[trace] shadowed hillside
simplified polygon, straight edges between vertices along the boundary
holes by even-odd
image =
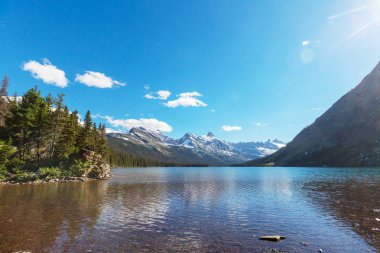
[[[300,132],[286,147],[267,157],[245,163],[246,166],[380,166],[380,62],[371,73],[365,77],[363,81],[340,99],[311,125]]]

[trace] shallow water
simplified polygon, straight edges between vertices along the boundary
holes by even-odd
[[[0,252],[24,251],[39,252],[224,252],[271,252],[276,249],[286,252],[316,252],[321,249],[325,252],[380,252],[380,169],[332,168],[211,168],[151,168],[115,169],[111,180],[80,183],[54,183],[42,185],[28,185],[0,186]],[[258,236],[280,234],[288,238],[280,242],[259,241]]]

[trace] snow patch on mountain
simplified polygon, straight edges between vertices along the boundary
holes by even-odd
[[[159,131],[148,130],[142,127],[137,127],[130,129],[129,133],[123,133],[116,130],[108,130],[108,135],[112,137],[121,139],[127,142],[139,145],[142,145],[148,148],[157,150],[164,155],[172,157],[173,149],[184,151],[201,158],[209,158],[221,161],[227,164],[233,162],[240,161],[242,162],[266,156],[273,153],[287,144],[278,140],[269,140],[265,142],[247,142],[231,143],[218,139],[214,134],[210,132],[206,135],[196,135],[191,133],[187,133],[182,137],[178,139],[173,139],[165,135]]]

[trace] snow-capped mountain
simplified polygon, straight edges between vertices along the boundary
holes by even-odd
[[[247,142],[231,143],[232,146],[242,155],[252,160],[270,155],[272,154],[281,148],[285,147],[286,143],[276,139],[272,141],[270,140],[265,141],[267,142]]]
[[[196,164],[222,165],[239,163],[266,156],[273,153],[286,144],[277,140],[264,142],[229,143],[219,139],[215,135],[210,132],[206,135],[201,136],[189,133],[186,133],[182,138],[176,139],[171,138],[158,131],[152,131],[140,127],[132,128],[128,133],[124,133],[116,131],[108,131],[107,135],[111,147],[117,150],[152,159],[167,162],[172,162]]]

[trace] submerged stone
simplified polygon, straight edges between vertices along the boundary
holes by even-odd
[[[275,241],[279,241],[285,239],[287,239],[283,236],[279,235],[272,235],[268,236],[263,236],[259,237],[260,240]]]

